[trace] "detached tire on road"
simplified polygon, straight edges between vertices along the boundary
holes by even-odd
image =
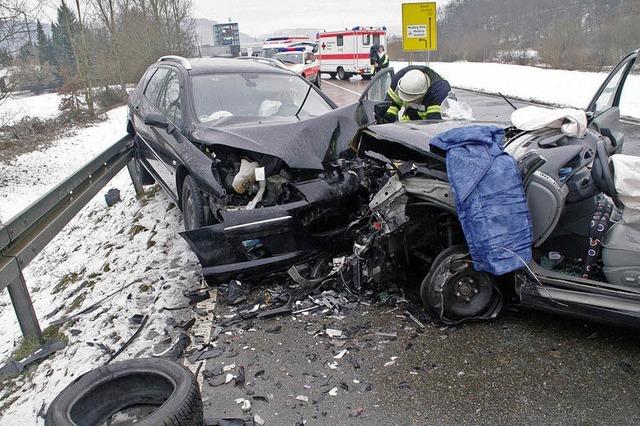
[[[203,422],[203,414],[202,401],[198,385],[192,373],[184,367],[168,359],[156,358],[130,360],[116,363],[93,370],[82,376],[62,391],[51,404],[46,415],[45,424],[49,426],[88,425],[103,424],[115,414],[127,408],[138,406],[158,406],[151,413],[136,422],[136,425],[147,426],[157,425],[170,426],[201,426]]]

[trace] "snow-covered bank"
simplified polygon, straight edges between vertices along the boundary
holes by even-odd
[[[493,93],[499,92],[507,96],[525,100],[537,101],[580,108],[586,108],[597,90],[609,73],[602,73],[546,69],[524,66],[494,63],[482,63],[460,62],[450,63],[434,62],[429,65],[450,82],[453,86],[467,89]],[[627,81],[621,102],[621,111],[622,115],[640,119],[640,75],[630,75]],[[409,64],[405,62],[391,62],[396,71]]]
[[[13,161],[3,164],[0,170],[0,220],[6,221],[19,212],[60,182],[126,134],[126,105],[109,111],[105,120],[90,127],[82,128],[52,143],[51,147],[42,151],[36,151],[22,155]]]
[[[11,94],[0,106],[0,124],[11,125],[16,123],[27,116],[31,117],[44,119],[57,117],[60,113],[58,108],[60,101],[60,96],[56,93],[48,93],[36,96],[28,95],[23,95]]]
[[[148,315],[149,319],[140,335],[116,360],[152,355],[154,345],[164,341],[172,331],[172,320],[192,312],[183,293],[199,286],[200,269],[197,260],[179,234],[182,224],[180,212],[161,191],[149,200],[137,200],[127,172],[123,170],[105,187],[28,267],[25,274],[36,312],[43,328],[67,314],[76,313],[126,286],[124,290],[108,298],[97,309],[82,315],[61,327],[69,342],[68,347],[56,353],[0,391],[0,425],[43,424],[38,414],[42,407],[46,408],[60,391],[80,375],[105,363],[111,352],[119,349],[139,327],[130,320],[135,314]],[[4,364],[20,338],[20,330],[8,295],[5,291],[0,293],[0,322],[3,330],[0,334],[0,364]],[[114,186],[122,191],[123,202],[109,208],[104,203],[104,193]]]

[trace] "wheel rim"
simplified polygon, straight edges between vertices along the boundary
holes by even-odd
[[[495,293],[495,289],[489,275],[482,272],[477,272],[473,269],[472,262],[463,260],[451,263],[451,275],[446,279],[443,290],[443,298],[444,310],[448,316],[455,318],[474,317],[484,314],[491,305]]]

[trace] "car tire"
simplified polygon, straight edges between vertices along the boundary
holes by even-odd
[[[151,411],[138,421],[136,425],[194,426],[203,424],[203,406],[198,384],[195,377],[189,370],[173,361],[161,358],[139,358],[116,363],[98,368],[81,376],[64,389],[54,400],[48,408],[45,419],[45,425],[52,426],[94,424],[104,424],[116,413],[133,406],[148,405]]]
[[[316,87],[320,89],[321,87],[321,76],[319,72],[316,76],[315,82],[314,83]]]
[[[434,261],[429,272],[421,284],[420,289],[420,297],[429,315],[432,319],[446,323],[456,323],[473,319],[488,319],[496,316],[502,305],[502,297],[495,285],[492,276],[488,273],[475,271],[468,249],[465,245],[455,245],[441,252]]]
[[[350,80],[348,79],[352,76],[349,73],[345,72],[345,70],[341,67],[340,66],[337,70],[337,75],[340,80],[345,80],[343,81]]]
[[[372,76],[373,75],[362,75],[362,79],[365,80],[371,80]]]
[[[181,194],[181,201],[184,227],[186,231],[203,227],[206,225],[206,221],[204,209],[204,200],[200,191],[192,177],[187,175],[183,182]]]
[[[134,151],[133,174],[132,179],[136,179],[142,185],[152,185],[155,183],[155,179],[143,165],[139,158],[140,154],[139,154],[137,145],[141,142],[134,138]]]
[[[337,73],[333,72],[331,73],[329,73],[330,79],[331,79],[335,80],[337,75]]]

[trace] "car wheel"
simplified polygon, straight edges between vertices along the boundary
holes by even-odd
[[[134,151],[133,174],[136,175],[131,177],[136,180],[142,185],[152,185],[155,183],[155,179],[147,170],[140,161],[139,156],[138,149],[136,145],[141,142],[134,138]]]
[[[336,75],[338,74],[334,73],[329,73],[330,79],[336,79]]]
[[[365,80],[371,80],[372,76],[370,75],[362,75],[362,79]]]
[[[183,181],[181,197],[182,208],[184,227],[186,231],[199,228],[206,226],[204,210],[204,201],[201,193],[191,176],[187,175]]]
[[[51,426],[97,424],[109,424],[109,420],[115,415],[136,407],[136,425],[173,425],[194,426],[203,424],[203,415],[202,400],[197,382],[193,374],[184,367],[171,360],[159,358],[141,358],[116,363],[98,368],[83,375],[66,388],[56,397],[47,410],[45,421],[45,425]]]
[[[350,74],[346,73],[344,69],[341,67],[339,67],[337,71],[337,75],[340,80],[347,80],[350,78]]]
[[[316,76],[315,82],[313,83],[317,86],[315,87],[321,88],[321,76],[319,72]]]
[[[495,285],[492,276],[488,273],[475,271],[467,246],[458,245],[449,248],[440,253],[434,261],[428,274],[421,284],[420,291],[420,297],[429,314],[433,319],[447,323],[456,323],[473,319],[488,319],[496,316],[502,305],[502,297]]]

